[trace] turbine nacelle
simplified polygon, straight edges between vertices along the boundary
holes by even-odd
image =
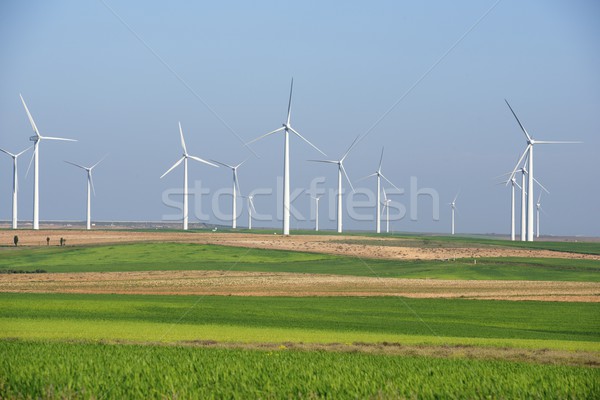
[[[33,142],[37,142],[39,140],[39,136],[32,136],[28,139]]]

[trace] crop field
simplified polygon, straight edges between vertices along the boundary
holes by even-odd
[[[593,398],[600,396],[599,369],[535,364],[518,362],[442,359],[423,357],[401,357],[355,353],[337,353],[314,351],[290,351],[283,347],[276,350],[205,349],[201,348],[65,343],[0,342],[0,396],[4,398],[89,398],[101,393],[103,398],[379,398],[542,398],[546,399]]]
[[[600,397],[600,261],[596,243],[535,243],[536,247],[512,248],[504,242],[484,239],[434,237],[302,235],[287,238],[241,233],[111,232],[23,232],[23,246],[0,248],[0,398],[465,398],[596,398]],[[39,245],[40,238],[68,236],[67,247]]]

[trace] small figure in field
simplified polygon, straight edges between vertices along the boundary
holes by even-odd
[[[63,239],[63,246],[66,246],[66,239]]]
[[[64,241],[64,240],[61,236],[59,243],[60,241],[60,245],[62,248]]]
[[[15,235],[13,239],[14,245],[17,246],[18,246],[18,242],[19,240],[18,235]]]
[[[48,237],[46,238],[47,244],[47,246],[49,246],[50,238]]]

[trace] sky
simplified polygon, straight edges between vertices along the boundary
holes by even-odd
[[[512,170],[525,145],[525,138],[503,99],[508,100],[530,134],[538,140],[581,140],[584,144],[535,146],[535,177],[551,192],[542,196],[541,234],[600,236],[599,178],[600,162],[600,3],[593,1],[493,1],[269,2],[52,1],[5,1],[0,3],[0,147],[15,152],[27,148],[32,131],[18,95],[22,93],[42,135],[69,137],[79,141],[40,143],[40,220],[81,220],[85,219],[86,173],[62,161],[91,165],[107,155],[94,172],[93,220],[101,221],[176,221],[183,176],[181,166],[160,180],[160,176],[182,156],[177,123],[181,120],[189,154],[234,165],[248,159],[239,170],[241,194],[254,193],[256,211],[263,220],[252,223],[257,227],[281,226],[276,214],[282,203],[276,191],[283,172],[283,135],[273,135],[247,147],[244,143],[281,126],[286,117],[290,80],[294,78],[292,126],[333,160],[339,158],[357,136],[362,137],[344,162],[356,192],[344,181],[345,194],[344,229],[373,230],[375,179],[358,180],[376,171],[383,146],[383,172],[401,191],[395,195],[390,184],[383,185],[392,200],[392,231],[450,232],[450,203],[458,192],[456,226],[457,233],[510,233],[510,190],[495,177]],[[323,156],[294,135],[291,140],[292,229],[314,227],[314,202],[305,191],[313,186],[326,195],[320,202],[320,228],[335,229],[336,166],[310,162]],[[228,225],[231,202],[231,170],[189,162],[190,220]],[[32,173],[25,177],[31,151],[19,160],[19,219],[32,219]],[[10,157],[0,156],[0,220],[11,219],[12,166]],[[247,209],[241,199],[239,225],[247,225]]]

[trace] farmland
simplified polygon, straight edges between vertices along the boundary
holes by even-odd
[[[23,247],[0,247],[0,365],[0,397],[85,398],[240,397],[330,397],[429,398],[484,397],[597,398],[600,357],[600,265],[595,244],[538,244],[540,248],[511,248],[487,239],[445,238],[306,235],[286,239],[257,234],[204,233],[102,232],[64,232],[59,235],[69,237],[67,247],[38,245],[34,242],[50,232],[23,234]],[[477,255],[450,259],[451,254]]]

